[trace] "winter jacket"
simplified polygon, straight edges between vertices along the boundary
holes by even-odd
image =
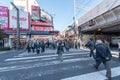
[[[110,50],[106,45],[102,44],[97,44],[96,47],[96,61],[99,62],[105,62],[107,57],[110,59],[112,56]]]

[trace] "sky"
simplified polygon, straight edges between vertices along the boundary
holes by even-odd
[[[67,26],[71,25],[74,21],[73,22],[74,10],[74,0],[37,0],[38,4],[39,4],[41,9],[43,9],[52,15],[53,15],[54,19],[53,18],[54,28],[55,30],[59,30],[60,32],[64,31],[67,27]],[[101,2],[103,0],[75,0],[76,2],[77,7],[79,7],[79,9],[76,9],[76,18],[77,20],[91,9]],[[0,0],[0,6],[6,6],[10,7],[10,2],[14,1],[12,0]],[[82,8],[84,7],[85,9]]]

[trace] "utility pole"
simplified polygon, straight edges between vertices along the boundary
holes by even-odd
[[[77,37],[77,32],[76,19],[76,0],[74,0],[74,18],[73,16],[74,21],[74,25],[75,33],[75,37]]]
[[[11,2],[12,6],[16,9],[17,13],[17,26],[16,24],[17,28],[17,46],[16,44],[18,51],[20,47],[20,30],[19,17],[19,10],[13,2]]]
[[[74,0],[74,19],[73,17],[74,21],[74,25],[75,27],[76,15],[76,0]]]

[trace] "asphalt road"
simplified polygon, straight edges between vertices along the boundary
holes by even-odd
[[[81,50],[71,49],[69,53],[64,53],[63,56],[63,62],[60,62],[60,61],[57,56],[56,51],[57,50],[46,50],[45,53],[38,54],[34,53],[30,53],[28,54],[27,52],[13,51],[3,54],[0,54],[0,80],[106,80],[105,73],[105,69],[102,63],[101,66],[100,64],[99,70],[97,70],[93,68],[93,64],[95,63],[94,59],[93,59],[88,56],[89,54],[89,52],[84,50]],[[112,71],[112,80],[120,80],[120,71],[119,73],[120,67],[120,62],[115,58],[113,58],[110,62],[111,67]]]

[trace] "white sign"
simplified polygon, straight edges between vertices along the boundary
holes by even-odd
[[[29,23],[29,19],[28,21],[29,17],[28,19],[28,13],[23,11],[20,11],[19,14],[19,18],[20,28],[23,29],[28,29],[29,24],[28,26]],[[10,19],[10,28],[17,28],[17,12],[15,10],[11,10],[10,13],[10,17],[9,15]]]
[[[45,21],[46,22],[52,22],[52,16],[44,11],[42,9],[41,11],[41,19]]]
[[[51,35],[32,35],[32,39],[36,39],[34,40],[41,39],[49,39],[49,41],[52,41],[52,37],[54,36]]]
[[[119,36],[117,37],[112,37],[112,44],[118,44],[119,40],[120,42],[120,37]]]

